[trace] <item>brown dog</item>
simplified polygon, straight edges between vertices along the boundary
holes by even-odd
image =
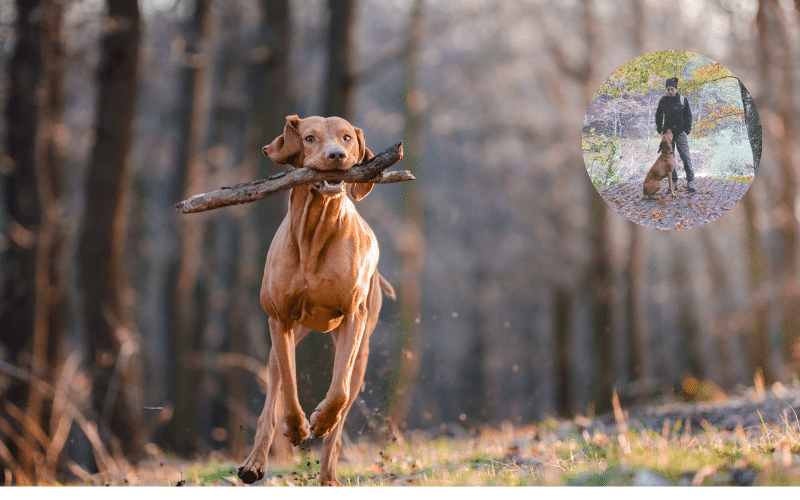
[[[324,485],[339,485],[336,472],[343,422],[361,388],[368,357],[368,340],[377,322],[382,302],[381,288],[394,299],[393,287],[376,271],[379,254],[376,237],[345,193],[345,184],[324,182],[296,187],[290,193],[289,211],[274,237],[267,255],[260,297],[262,306],[268,315],[272,344],[268,363],[269,381],[264,409],[259,419],[253,450],[239,469],[239,476],[247,485],[264,477],[268,453],[279,418],[276,405],[280,393],[283,398],[283,432],[295,446],[312,437],[324,437],[318,483]],[[341,118],[308,117],[302,120],[294,115],[287,117],[284,133],[262,149],[276,163],[321,170],[347,170],[358,162],[373,155],[365,146],[362,131]],[[326,396],[307,421],[298,399],[295,364],[295,346],[311,330],[332,333],[335,349],[332,381]],[[350,184],[350,194],[356,202],[366,197],[374,186],[370,183]]]
[[[665,177],[668,179],[669,189],[672,196],[676,196],[672,178],[672,172],[675,167],[675,159],[672,153],[673,149],[673,138],[671,130],[667,130],[663,135],[659,148],[660,155],[648,172],[643,183],[643,195],[641,199],[646,197],[651,198],[662,188],[662,181]],[[661,194],[658,198],[661,199]]]

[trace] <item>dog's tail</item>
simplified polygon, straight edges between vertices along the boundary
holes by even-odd
[[[380,287],[387,296],[393,300],[396,300],[396,296],[395,291],[392,286],[385,277],[378,273]]]

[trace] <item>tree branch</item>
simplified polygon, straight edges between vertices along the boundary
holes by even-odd
[[[384,172],[392,165],[401,160],[403,155],[402,141],[364,162],[357,164],[345,171],[318,171],[307,168],[294,168],[272,175],[260,180],[242,183],[207,193],[195,195],[175,205],[182,213],[194,213],[256,201],[301,185],[325,180],[332,181],[379,183],[392,183],[416,179],[409,171],[398,171]]]

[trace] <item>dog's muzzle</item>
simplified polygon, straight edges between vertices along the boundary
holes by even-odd
[[[313,184],[314,188],[322,194],[326,196],[334,196],[338,194],[343,193],[345,188],[345,181],[331,181],[324,180],[324,181],[315,183]]]
[[[348,155],[345,149],[339,146],[334,146],[326,149],[324,153],[324,170],[340,170],[345,167],[348,159]],[[343,181],[323,181],[313,184],[314,188],[325,196],[334,196],[344,192],[345,184]]]

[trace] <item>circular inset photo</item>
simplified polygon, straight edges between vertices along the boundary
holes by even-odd
[[[619,213],[632,221],[647,227],[664,230],[684,230],[699,227],[720,217],[736,205],[750,186],[758,169],[762,146],[762,131],[758,113],[753,100],[743,83],[722,65],[702,55],[683,51],[657,51],[640,56],[622,65],[603,82],[591,101],[583,124],[582,147],[587,174],[602,198]]]

